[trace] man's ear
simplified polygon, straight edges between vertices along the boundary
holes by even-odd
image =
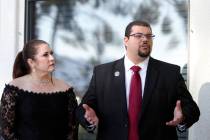
[[[125,36],[124,39],[124,45],[126,50],[127,48],[128,44],[127,46],[129,38]]]

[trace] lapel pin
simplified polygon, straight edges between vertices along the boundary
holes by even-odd
[[[120,73],[121,72],[117,71],[114,73],[114,77],[115,75],[116,77],[120,75]]]

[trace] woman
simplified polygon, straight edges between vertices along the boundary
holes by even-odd
[[[78,125],[75,120],[75,110],[77,106],[77,102],[72,88],[64,82],[53,77],[52,74],[55,68],[55,61],[53,55],[53,51],[45,41],[39,40],[31,40],[26,44],[21,52],[17,56],[14,64],[13,71],[13,81],[6,85],[3,92],[1,102],[1,121],[2,125],[1,132],[2,137],[6,140],[77,140],[78,134]]]

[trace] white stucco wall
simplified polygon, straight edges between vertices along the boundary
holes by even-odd
[[[191,0],[190,3],[190,32],[189,30],[190,38],[189,61],[189,88],[194,98],[197,102],[199,106],[201,113],[200,120],[190,129],[189,140],[210,140],[210,1],[208,0]]]
[[[1,41],[0,50],[0,96],[1,96],[5,83],[7,83],[12,80],[12,69],[14,60],[18,50],[22,47],[23,43],[24,33],[24,5],[25,0],[0,0],[0,43]]]

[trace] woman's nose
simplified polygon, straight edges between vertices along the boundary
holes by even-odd
[[[54,60],[54,57],[51,53],[49,59],[52,60]]]

